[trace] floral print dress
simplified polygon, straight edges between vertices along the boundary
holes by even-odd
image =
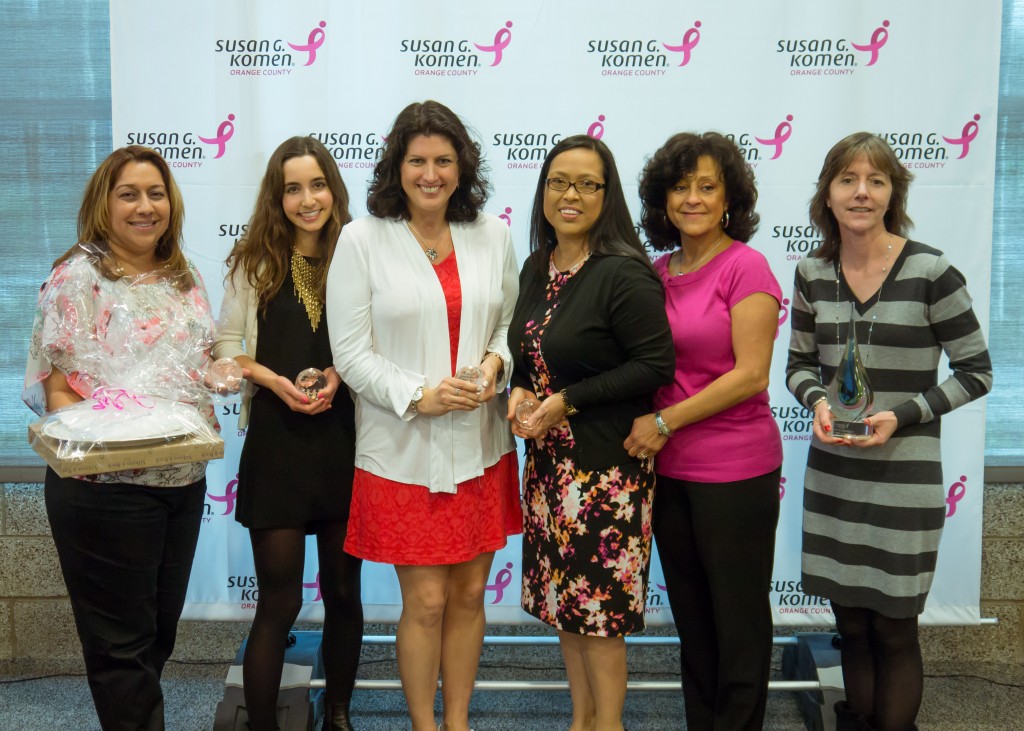
[[[652,537],[651,516],[655,477],[635,464],[610,467],[601,472],[578,469],[571,455],[575,444],[570,422],[566,419],[537,442],[528,439],[523,490],[524,513],[522,607],[530,614],[560,630],[580,634],[614,637],[642,630]],[[541,347],[545,329],[559,305],[559,292],[579,268],[562,273],[550,266],[543,318],[527,320],[522,343],[535,393],[544,398],[555,393]]]

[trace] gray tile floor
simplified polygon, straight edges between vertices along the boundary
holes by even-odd
[[[926,665],[925,699],[918,726],[923,731],[1024,730],[1024,666],[975,663]],[[0,663],[0,731],[39,731],[55,729],[94,731],[98,728],[85,680],[74,663],[46,664],[21,661]],[[565,731],[570,721],[568,694],[563,691],[545,692],[483,691],[473,696],[472,717],[476,731]],[[214,710],[223,695],[227,664],[194,665],[171,661],[166,671],[164,683],[169,731],[209,731],[212,727]],[[483,652],[480,679],[563,679],[556,648],[487,647]],[[635,693],[627,697],[625,722],[630,731],[658,731],[685,728],[680,693]],[[401,691],[358,691],[353,699],[353,723],[359,731],[408,729]],[[651,671],[650,667],[674,668],[673,648],[630,648],[633,680],[670,679],[671,673]],[[792,694],[779,692],[771,694],[765,728],[769,731],[806,728]],[[369,678],[396,678],[396,670],[388,648],[367,648],[359,676]]]

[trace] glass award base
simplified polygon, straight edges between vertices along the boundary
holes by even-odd
[[[834,418],[831,423],[832,427],[831,436],[837,438],[853,440],[865,440],[869,438],[873,435],[873,427],[869,424],[862,422],[835,420]]]

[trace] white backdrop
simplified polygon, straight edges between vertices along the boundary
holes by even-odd
[[[408,102],[434,98],[453,108],[476,131],[490,168],[494,193],[486,209],[509,222],[520,259],[525,258],[531,196],[543,156],[560,137],[585,132],[601,137],[614,151],[637,220],[636,180],[646,158],[674,131],[714,129],[733,136],[757,174],[762,225],[751,243],[767,255],[786,294],[769,390],[786,446],[772,598],[776,624],[826,624],[832,621],[828,606],[799,592],[799,565],[802,483],[811,417],[784,389],[789,294],[797,261],[818,243],[807,221],[807,203],[826,151],[840,138],[859,129],[883,134],[916,176],[909,199],[915,238],[939,248],[965,273],[986,333],[988,323],[1000,11],[999,0],[982,0],[950,12],[927,0],[828,5],[812,0],[630,3],[596,0],[583,6],[539,0],[498,3],[441,2],[426,6],[393,0],[354,4],[314,0],[298,6],[272,0],[177,1],[110,0],[114,146],[145,144],[158,148],[169,161],[186,200],[186,249],[205,277],[215,308],[220,309],[224,259],[247,222],[267,157],[284,138],[298,134],[315,136],[331,149],[351,194],[353,216],[364,215],[366,184],[393,118]],[[923,622],[969,624],[979,619],[984,403],[973,403],[944,419],[944,461],[949,507],[937,574]],[[185,614],[190,619],[246,619],[252,616],[257,593],[247,533],[233,518],[237,464],[242,438],[231,406],[220,417],[227,443],[226,458],[210,465],[207,508]],[[486,600],[491,622],[530,622],[519,608],[519,539],[496,556]],[[368,622],[398,619],[400,596],[391,566],[364,564],[363,595]],[[651,623],[671,622],[657,557],[653,558],[648,613]],[[304,620],[322,618],[314,550],[307,550]]]

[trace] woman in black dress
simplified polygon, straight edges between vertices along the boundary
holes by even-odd
[[[253,731],[276,730],[276,704],[288,633],[301,607],[306,534],[317,535],[320,587],[325,613],[322,648],[327,683],[325,729],[351,729],[348,712],[363,634],[360,589],[361,560],[344,553],[354,460],[354,406],[347,389],[334,369],[326,319],[321,318],[327,269],[342,226],[349,222],[348,195],[335,163],[322,144],[308,137],[293,137],[281,144],[271,156],[246,233],[235,246],[227,261],[229,269],[215,357],[232,357],[251,372],[250,381],[259,388],[240,410],[239,427],[249,427],[239,463],[236,519],[250,530],[260,598],[244,656],[243,677],[249,728]],[[317,392],[299,390],[293,381],[300,372],[312,366],[324,372],[327,384]]]

